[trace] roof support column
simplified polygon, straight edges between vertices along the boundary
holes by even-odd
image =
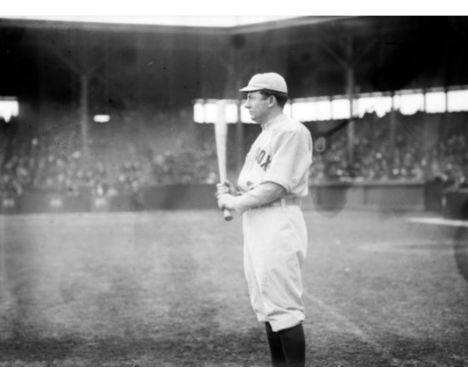
[[[348,37],[346,48],[346,78],[347,86],[346,86],[349,103],[349,107],[350,119],[347,129],[347,148],[348,168],[351,172],[354,162],[354,151],[355,123],[354,119],[355,115],[355,74],[353,62],[353,52],[352,39]]]
[[[89,80],[89,76],[86,74],[81,74],[80,77],[80,123],[81,129],[82,151],[83,157],[86,163],[88,162],[89,158],[89,149],[88,145],[89,141],[89,132],[88,109],[88,98]]]

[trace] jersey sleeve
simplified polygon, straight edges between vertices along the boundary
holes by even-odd
[[[256,187],[241,195],[236,198],[236,210],[240,211],[244,211],[248,209],[261,206],[266,205],[282,197],[285,193],[285,189],[281,186],[275,183],[269,182],[263,182]]]
[[[264,177],[263,182],[273,182],[283,186],[289,193],[302,180],[307,173],[312,161],[312,143],[310,133],[305,129],[287,129],[279,133],[273,145],[273,153],[271,162]]]

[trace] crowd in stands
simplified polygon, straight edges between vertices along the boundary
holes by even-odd
[[[84,166],[82,159],[82,152],[78,149],[67,149],[60,139],[51,140],[34,138],[28,142],[24,142],[20,145],[16,144],[11,156],[5,158],[1,167],[0,189],[2,193],[11,196],[20,196],[27,190],[38,190],[64,192],[75,195],[79,194],[81,189],[88,188],[95,190],[104,189],[106,182],[106,171],[102,163],[98,162],[92,166]]]
[[[423,126],[413,126],[397,125],[393,138],[387,124],[378,123],[377,117],[371,115],[361,120],[355,125],[353,158],[351,162],[348,156],[347,134],[345,129],[327,139],[326,143],[316,140],[314,160],[311,173],[311,182],[316,183],[331,181],[393,181],[397,180],[410,181],[424,181],[439,180],[447,184],[462,187],[468,187],[468,138],[464,130],[450,133],[438,140],[430,147],[426,147],[423,142],[424,138]]]
[[[151,147],[151,142],[146,142],[147,149],[130,158],[120,155],[118,163],[113,163],[114,170],[91,152],[88,156],[82,153],[79,137],[49,135],[24,139],[8,152],[5,145],[1,146],[0,160],[0,196],[20,196],[27,190],[50,191],[78,195],[85,190],[99,196],[137,193],[142,187],[175,184],[213,184],[217,182],[217,165],[214,141],[204,140],[200,147],[182,148],[168,147],[163,151]],[[468,158],[466,129],[450,132],[429,148],[422,144],[423,134],[421,126],[398,125],[392,136],[387,123],[383,123],[373,114],[358,121],[355,127],[354,158],[349,162],[346,128],[324,140],[314,137],[316,145],[311,174],[311,183],[329,181],[393,181],[397,180],[412,181],[425,181],[437,179],[447,184],[468,188]]]
[[[154,152],[150,160],[152,184],[156,185],[181,184],[213,184],[217,182],[216,154],[214,144],[209,144],[207,142],[199,149],[191,148],[174,153],[168,150],[162,153]]]
[[[200,149],[193,149],[180,150],[176,153],[169,150],[161,153],[151,150],[150,158],[142,153],[138,158],[122,158],[121,163],[113,165],[119,170],[112,172],[101,160],[95,160],[92,151],[86,159],[79,144],[67,145],[60,144],[61,140],[57,139],[34,138],[13,149],[10,156],[2,155],[0,183],[0,196],[18,197],[24,194],[27,190],[59,192],[77,196],[84,192],[91,192],[98,197],[122,194],[135,194],[145,186],[176,184],[213,184],[217,182],[215,148],[207,143]]]

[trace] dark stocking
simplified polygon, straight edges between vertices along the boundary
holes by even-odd
[[[290,367],[305,367],[305,339],[302,324],[299,324],[294,327],[282,330],[278,332],[280,337],[284,355],[286,360],[286,365]]]
[[[266,328],[267,336],[271,354],[272,366],[277,367],[283,366],[294,367],[305,366],[305,339],[302,324],[276,332],[273,332],[271,326],[267,321]]]
[[[273,332],[272,328],[268,322],[266,322],[266,329],[267,337],[270,349],[272,364],[273,367],[281,367],[286,366],[285,358],[283,353],[283,349],[281,341],[280,336],[277,332]]]

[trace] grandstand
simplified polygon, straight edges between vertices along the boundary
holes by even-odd
[[[35,210],[65,210],[73,198],[83,201],[75,205],[78,210],[133,208],[165,208],[163,201],[153,205],[146,196],[155,193],[171,193],[174,187],[185,187],[193,197],[193,208],[212,208],[215,202],[199,195],[210,194],[217,177],[212,121],[209,112],[211,100],[229,99],[229,172],[234,175],[259,128],[246,119],[236,89],[256,71],[273,70],[283,73],[290,84],[291,96],[287,112],[303,121],[311,131],[316,143],[311,185],[322,190],[329,186],[360,187],[379,184],[386,190],[392,184],[418,186],[419,208],[441,210],[444,202],[443,189],[466,187],[468,174],[466,148],[468,116],[466,89],[468,82],[468,54],[460,48],[468,38],[468,19],[464,17],[301,17],[233,27],[190,27],[159,25],[134,25],[7,19],[0,19],[1,41],[7,48],[0,53],[5,80],[0,86],[1,179],[0,188],[3,212],[28,212],[23,206],[39,204]],[[408,202],[395,208],[406,208],[414,200],[408,196]]]

